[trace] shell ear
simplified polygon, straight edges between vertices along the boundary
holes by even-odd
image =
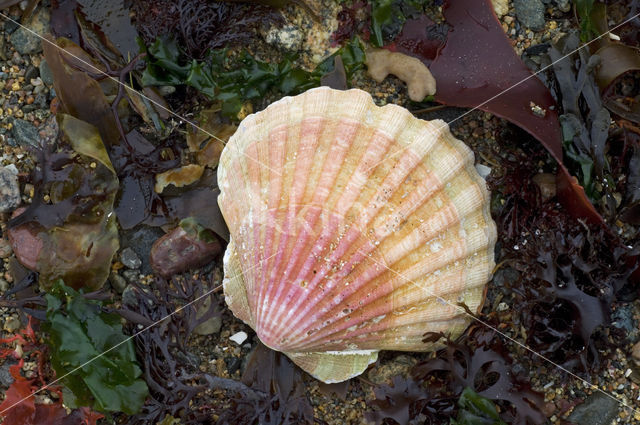
[[[378,356],[378,351],[374,350],[363,350],[358,352],[335,352],[285,353],[294,363],[317,379],[327,383],[336,383],[348,380],[361,374],[366,370],[368,366],[376,361]]]

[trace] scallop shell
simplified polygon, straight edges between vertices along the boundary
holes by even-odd
[[[359,90],[339,91],[323,87],[277,101],[263,111],[246,117],[223,151],[218,172],[219,204],[232,235],[224,259],[224,289],[226,302],[235,315],[252,327],[265,345],[284,353],[303,369],[324,382],[340,382],[362,373],[376,359],[379,350],[429,351],[437,347],[423,342],[423,335],[433,330],[458,335],[467,327],[470,318],[455,304],[463,302],[473,311],[480,310],[486,285],[494,265],[495,225],[489,213],[489,197],[484,180],[475,171],[473,153],[465,144],[453,137],[444,121],[422,121],[397,105],[376,106],[368,93]]]

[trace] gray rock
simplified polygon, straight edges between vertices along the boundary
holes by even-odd
[[[18,145],[25,147],[30,146],[39,147],[39,137],[37,129],[30,122],[20,119],[16,119],[13,121],[12,134]]]
[[[575,408],[567,420],[578,425],[610,425],[618,415],[619,405],[615,400],[599,392],[596,392],[591,395],[580,405]]]
[[[545,25],[545,21],[544,17],[545,7],[541,0],[513,0],[516,15],[519,21],[522,25],[531,29],[531,30],[538,31],[544,29]]]
[[[49,86],[53,85],[53,75],[51,70],[46,60],[42,60],[39,67],[40,76],[44,84],[48,85]]]
[[[126,281],[130,283],[139,281],[139,271],[137,270],[126,270],[122,272],[123,276],[126,280]]]
[[[14,210],[19,205],[21,201],[17,175],[9,167],[0,167],[0,212],[6,212]]]
[[[152,273],[149,260],[150,252],[154,242],[159,238],[165,234],[160,228],[143,225],[135,226],[135,229],[122,231],[120,234],[121,246],[125,248],[130,247],[137,255],[141,260],[142,264],[140,270],[141,274],[148,274]]]
[[[634,318],[634,310],[633,305],[630,303],[619,306],[612,314],[612,321],[611,325],[623,331],[629,341],[636,341],[640,335],[640,328],[637,321]]]
[[[273,28],[266,34],[265,39],[266,42],[282,50],[289,51],[298,51],[302,45],[304,36],[298,27],[294,25],[286,25],[280,28]]]
[[[132,286],[128,284],[122,293],[122,302],[123,304],[128,306],[133,307],[137,306],[138,302],[138,298],[136,293],[136,289]]]
[[[141,264],[142,264],[140,259],[134,250],[130,248],[124,248],[120,254],[120,260],[124,266],[130,269],[136,269],[140,268]]]
[[[18,28],[11,36],[10,40],[17,52],[23,55],[26,54],[35,54],[42,51],[41,39],[36,34],[42,36],[49,30],[49,14],[48,9],[44,8],[39,10],[36,14],[26,26],[34,32],[32,32],[22,27]]]
[[[14,380],[9,371],[9,367],[13,365],[15,363],[11,361],[5,361],[0,367],[0,386],[4,388],[9,387],[14,381]]]
[[[572,4],[571,0],[555,0],[557,6],[559,10],[561,10],[563,12],[569,12],[571,9],[571,4]]]

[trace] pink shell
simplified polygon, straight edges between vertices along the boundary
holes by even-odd
[[[483,179],[476,173],[472,151],[451,135],[444,121],[421,121],[395,104],[377,108],[368,93],[359,90],[339,91],[323,87],[281,100],[244,120],[223,151],[217,175],[221,191],[219,203],[232,237],[226,252],[224,289],[227,303],[236,316],[248,323],[267,346],[283,352],[309,373],[326,382],[338,382],[360,374],[376,359],[379,350],[429,351],[435,347],[421,342],[426,331],[442,331],[456,335],[465,329],[470,319],[455,305],[463,301],[473,312],[481,307],[486,283],[494,266],[495,225],[489,214],[489,196]]]

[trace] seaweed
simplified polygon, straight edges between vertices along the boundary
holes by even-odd
[[[249,359],[244,373],[242,377],[242,382],[253,391],[246,390],[237,392],[230,400],[232,409],[224,409],[216,423],[223,424],[231,423],[243,425],[252,425],[309,424],[313,423],[313,409],[305,394],[305,386],[302,372],[284,354],[271,350],[258,342]]]
[[[544,417],[539,410],[542,405],[542,396],[530,389],[529,385],[518,380],[512,372],[510,358],[493,333],[476,328],[469,335],[456,342],[450,340],[440,333],[430,333],[425,336],[425,342],[435,342],[444,337],[445,348],[438,351],[434,357],[418,364],[412,369],[410,378],[394,377],[393,386],[384,385],[373,389],[377,399],[372,402],[379,410],[367,413],[367,418],[379,424],[383,423],[416,424],[420,423],[437,424],[445,423],[454,417],[463,418],[469,414],[469,390],[473,391],[477,396],[494,401],[501,406],[501,419],[508,423],[519,424],[535,424],[544,422]]]
[[[503,175],[493,174],[488,182],[500,195],[492,207],[499,233],[503,235],[501,265],[515,268],[519,273],[518,278],[504,284],[513,291],[518,308],[512,320],[523,325],[526,341],[533,349],[569,369],[595,370],[599,364],[595,334],[609,323],[609,314],[613,301],[633,292],[632,275],[637,266],[633,263],[639,249],[627,248],[618,237],[601,228],[589,228],[583,223],[571,217],[565,210],[558,208],[553,199],[543,200],[533,180],[540,163],[540,155],[526,150],[518,152],[507,150],[500,169],[505,170]]]
[[[354,39],[322,62],[312,71],[307,71],[295,66],[293,57],[289,57],[278,63],[265,62],[256,59],[245,50],[232,59],[226,49],[213,50],[209,52],[206,61],[201,62],[195,61],[187,62],[179,48],[176,39],[158,39],[147,49],[148,55],[147,66],[142,75],[141,80],[143,86],[186,84],[207,95],[210,99],[220,101],[222,114],[237,120],[244,103],[261,99],[274,92],[281,95],[296,94],[321,84],[321,78],[335,69],[335,57],[340,56],[344,67],[347,80],[350,80],[354,72],[362,68],[365,59],[364,48],[358,39]]]
[[[178,36],[179,44],[185,47],[189,57],[199,59],[205,58],[208,50],[248,42],[254,35],[256,29],[259,25],[283,23],[283,19],[280,13],[275,9],[265,5],[228,2],[213,2],[205,0],[163,0],[150,5],[146,2],[141,0],[135,0],[131,8],[135,15],[135,24],[145,43],[150,44],[160,37],[174,34]]]
[[[137,355],[142,359],[143,369],[143,376],[149,387],[150,395],[142,408],[142,412],[128,418],[127,424],[143,424],[160,422],[166,415],[180,418],[183,424],[207,423],[210,414],[204,409],[206,400],[195,397],[207,389],[204,374],[198,370],[198,362],[188,350],[187,345],[194,329],[200,324],[221,313],[213,294],[206,289],[205,279],[179,276],[175,276],[170,280],[155,278],[153,289],[134,283],[123,296],[124,300],[122,308],[116,311],[130,322],[129,331],[135,335],[134,342]],[[206,298],[211,298],[210,307],[199,317],[197,312],[206,303]]]

